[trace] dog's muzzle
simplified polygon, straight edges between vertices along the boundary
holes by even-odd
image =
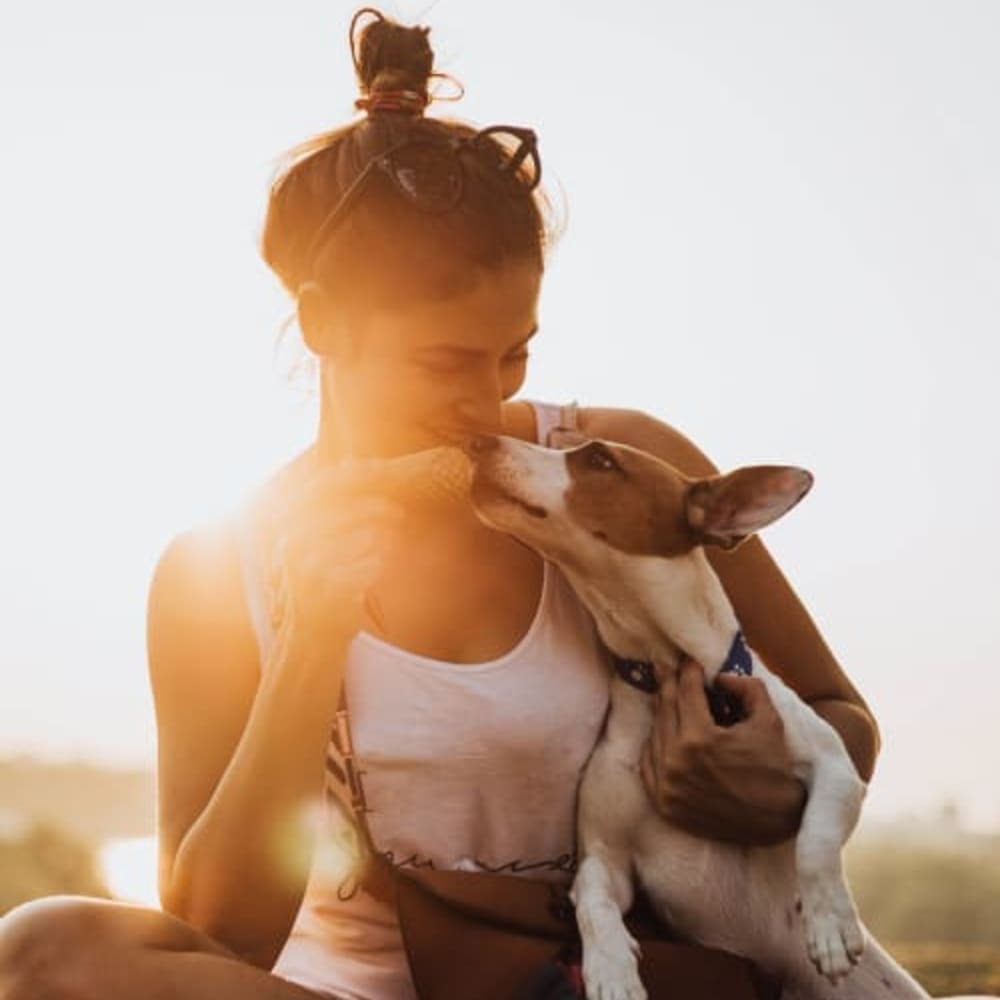
[[[465,449],[474,466],[474,473],[471,493],[474,505],[477,501],[482,503],[497,502],[515,505],[534,518],[545,518],[549,513],[542,507],[531,503],[518,496],[504,481],[506,477],[498,466],[498,460],[503,456],[503,443],[499,436],[488,434],[475,434],[467,443]]]

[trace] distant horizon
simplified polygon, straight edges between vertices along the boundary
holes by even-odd
[[[912,808],[869,810],[863,813],[857,833],[872,833],[881,828],[904,824],[918,817],[924,823],[937,820],[943,825],[953,825],[964,835],[1000,838],[1000,822],[994,826],[969,825],[963,818],[961,805],[957,801],[945,797],[937,803],[931,803]],[[114,775],[138,775],[156,780],[156,762],[146,764],[136,763],[130,764],[119,759],[103,762],[97,757],[51,757],[22,752],[11,754],[0,751],[0,769],[9,764],[52,769],[79,767]],[[0,800],[0,818],[9,804]],[[918,832],[925,835],[927,830],[924,825]]]

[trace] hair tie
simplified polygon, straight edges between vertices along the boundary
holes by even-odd
[[[358,98],[355,102],[355,107],[360,110],[364,110],[369,116],[375,113],[386,112],[397,112],[421,115],[429,103],[429,99],[426,95],[414,90],[377,90],[366,96]]]

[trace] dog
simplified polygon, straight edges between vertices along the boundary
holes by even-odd
[[[470,498],[480,520],[511,535],[558,565],[594,618],[600,637],[617,660],[606,727],[581,777],[578,817],[578,866],[571,891],[583,948],[583,976],[589,1000],[643,1000],[647,995],[639,976],[636,945],[622,919],[634,901],[634,876],[657,913],[676,931],[690,940],[745,956],[782,981],[786,1000],[871,1000],[877,996],[905,1000],[928,996],[864,929],[845,880],[840,851],[858,821],[866,787],[857,774],[838,733],[803,702],[744,644],[733,608],[703,549],[707,544],[731,548],[789,511],[810,489],[813,477],[803,469],[778,466],[745,467],[725,475],[693,480],[652,455],[622,444],[573,436],[555,449],[492,434],[477,436],[467,449],[474,467]],[[708,691],[722,668],[759,677],[782,721],[795,772],[809,793],[796,838],[776,846],[752,848],[698,838],[672,825],[654,809],[642,781],[639,762],[653,725],[656,681],[678,670],[684,656],[704,665]],[[731,702],[722,711],[739,712]]]

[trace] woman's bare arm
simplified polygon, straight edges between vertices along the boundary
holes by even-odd
[[[833,655],[809,614],[760,539],[755,537],[729,552],[718,549],[709,550],[709,557],[733,604],[748,642],[773,672],[777,674],[839,732],[860,776],[867,782],[872,776],[879,748],[879,733],[872,713]]]
[[[161,851],[160,882],[164,907],[258,964],[270,967],[286,938],[302,898],[313,851],[315,809],[322,795],[327,744],[337,710],[347,648],[364,621],[364,594],[381,572],[385,544],[400,527],[401,508],[372,491],[372,469],[302,466],[263,494],[268,516],[267,551],[284,583],[274,642],[263,665],[249,622],[234,527],[180,536],[165,552],[154,574],[148,605],[148,653],[158,723]]]
[[[152,581],[148,610],[148,654],[158,727],[160,882],[163,908],[200,928],[256,964],[269,968],[286,938],[303,893],[311,843],[301,820],[305,809],[321,794],[324,757],[339,685],[341,653],[327,649],[322,661],[297,648],[284,633],[261,682],[256,642],[247,615],[235,546],[230,532],[180,535],[163,554]]]

